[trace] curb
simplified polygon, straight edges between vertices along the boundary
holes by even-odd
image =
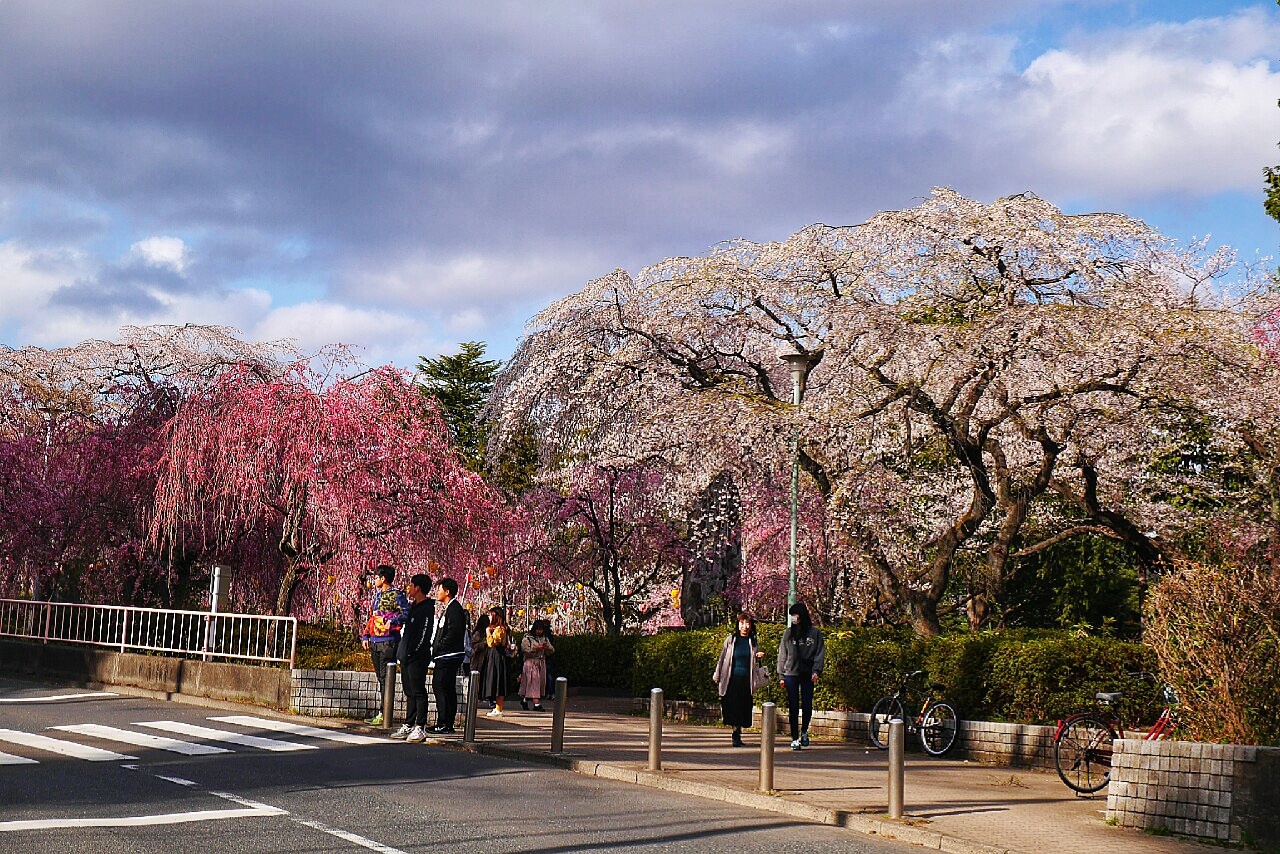
[[[603,762],[574,758],[480,742],[466,745],[459,740],[428,739],[425,743],[443,748],[564,769],[584,775],[718,801],[783,815],[806,822],[844,828],[855,832],[908,843],[953,854],[1028,854],[1014,849],[988,845],[926,829],[885,817],[817,807],[788,799],[779,795],[681,779],[654,772]]]

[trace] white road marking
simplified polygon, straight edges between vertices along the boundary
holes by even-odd
[[[199,743],[193,743],[151,734],[133,732],[109,726],[93,724],[55,726],[50,729],[72,732],[106,740],[114,741],[187,755],[205,755],[230,752],[228,749]]]
[[[0,752],[0,765],[38,764],[37,760]]]
[[[289,818],[296,823],[330,835],[348,842],[382,854],[407,854],[403,851],[377,842],[350,832],[332,828],[315,821],[292,817]]]
[[[74,828],[125,827],[172,824],[241,818],[285,815],[286,811],[261,805],[257,807],[197,811],[141,816],[89,818],[66,818],[22,820],[0,822],[0,832],[46,830]]]
[[[280,752],[316,749],[314,745],[299,744],[264,738],[174,721],[153,721],[149,722],[136,722],[136,726],[143,726],[184,735],[188,735],[212,741],[218,741]]]
[[[208,718],[211,720],[251,728],[259,728],[277,732],[299,735],[358,745],[379,744],[391,743],[390,739],[354,734],[271,719],[248,716],[233,715]]]
[[[184,778],[162,775],[153,775],[160,779],[180,785],[188,787],[196,787],[200,785],[193,781]]]
[[[61,694],[32,697],[0,698],[0,703],[35,703],[77,699],[111,697],[120,696],[111,692],[94,692],[88,693]]]
[[[27,746],[46,751],[90,761],[105,761],[134,760],[138,758],[132,756],[39,735],[6,729],[0,729],[0,741]]]

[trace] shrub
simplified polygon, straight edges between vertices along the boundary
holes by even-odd
[[[368,652],[363,650],[358,636],[347,627],[326,623],[299,623],[295,659],[295,667],[305,669],[372,671],[372,664]]]
[[[641,638],[633,636],[585,635],[558,635],[553,638],[555,652],[548,663],[556,676],[566,676],[571,687],[587,686],[627,693],[631,692],[635,658],[635,645]]]
[[[1280,745],[1280,580],[1258,570],[1185,564],[1164,577],[1150,591],[1145,609],[1148,641],[1152,644],[1166,678],[1180,696],[1179,732],[1183,737],[1230,743]]]

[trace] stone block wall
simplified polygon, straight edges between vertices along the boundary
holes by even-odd
[[[372,672],[314,670],[295,669],[291,673],[291,709],[297,713],[318,717],[370,718],[381,711],[382,699],[376,675]],[[457,681],[459,725],[465,716],[469,677],[459,674]],[[395,720],[403,721],[405,713],[405,699],[398,683],[395,693]],[[428,699],[431,722],[435,721],[435,699],[431,691],[432,671],[428,670]]]
[[[1107,819],[1124,826],[1166,830],[1173,833],[1224,842],[1276,845],[1280,842],[1280,749],[1179,741],[1150,741],[1127,739],[1115,741],[1107,803]]]
[[[956,744],[947,757],[972,760],[992,765],[1047,768],[1054,769],[1053,738],[1055,727],[961,720]],[[819,711],[813,713],[810,731],[816,737],[869,745],[867,712]],[[674,720],[702,723],[717,723],[722,719],[719,705],[686,701],[670,701],[665,704],[666,715]],[[777,709],[779,732],[787,732],[787,711],[783,705]],[[648,697],[637,700],[637,711],[648,713]],[[917,736],[907,733],[908,749],[914,749],[919,744]],[[755,726],[759,726],[761,713],[758,706],[754,714]]]

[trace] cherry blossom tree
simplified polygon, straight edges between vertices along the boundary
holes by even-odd
[[[671,519],[665,473],[658,467],[593,464],[577,467],[568,477],[562,490],[542,487],[525,496],[529,516],[536,532],[525,555],[553,587],[570,588],[579,585],[593,597],[606,631],[614,635],[636,629],[673,606],[667,590],[678,590],[689,556],[687,545]]]
[[[187,325],[124,329],[119,342],[89,341],[67,348],[0,348],[0,536],[4,588],[12,595],[54,596],[71,600],[170,605],[185,599],[191,565],[165,559],[146,547],[159,431],[188,390],[204,386],[230,365],[253,365],[265,374],[273,371],[285,346],[243,343],[225,328]]]
[[[332,382],[308,364],[296,363],[279,376],[264,376],[252,369],[225,372],[208,388],[187,400],[166,428],[152,535],[158,545],[195,543],[214,554],[237,550],[243,559],[260,558],[242,567],[242,595],[270,596],[275,614],[293,613],[295,592],[306,582],[319,600],[349,607],[362,592],[362,582],[373,564],[384,560],[425,569],[427,561],[459,576],[492,563],[495,531],[500,525],[499,506],[481,478],[462,467],[434,403],[424,398],[404,375],[386,367]],[[274,560],[257,546],[270,542]]]
[[[1141,467],[1131,449],[1151,446],[1149,434],[1172,411],[1194,405],[1193,393],[1212,385],[1217,364],[1242,341],[1241,317],[1214,286],[1232,267],[1229,255],[1178,249],[1138,220],[1111,213],[1067,215],[1030,194],[983,204],[941,189],[917,208],[883,213],[856,227],[810,226],[780,244],[726,243],[704,258],[669,258],[632,276],[617,270],[536,316],[494,393],[499,444],[519,426],[536,425],[546,473],[554,478],[562,460],[601,459],[664,460],[676,474],[672,487],[687,502],[721,471],[730,470],[742,485],[785,483],[793,428],[801,435],[798,457],[809,490],[823,501],[827,545],[853,576],[868,579],[879,599],[902,612],[920,633],[935,633],[953,569],[962,553],[985,543],[985,583],[964,604],[977,624],[990,620],[1016,546],[1031,512],[1047,496],[1080,506],[1087,523],[1064,518],[1056,535],[1073,536],[1100,528],[1159,554],[1138,513],[1108,492]],[[808,366],[802,408],[793,412],[782,352],[804,356]]]

